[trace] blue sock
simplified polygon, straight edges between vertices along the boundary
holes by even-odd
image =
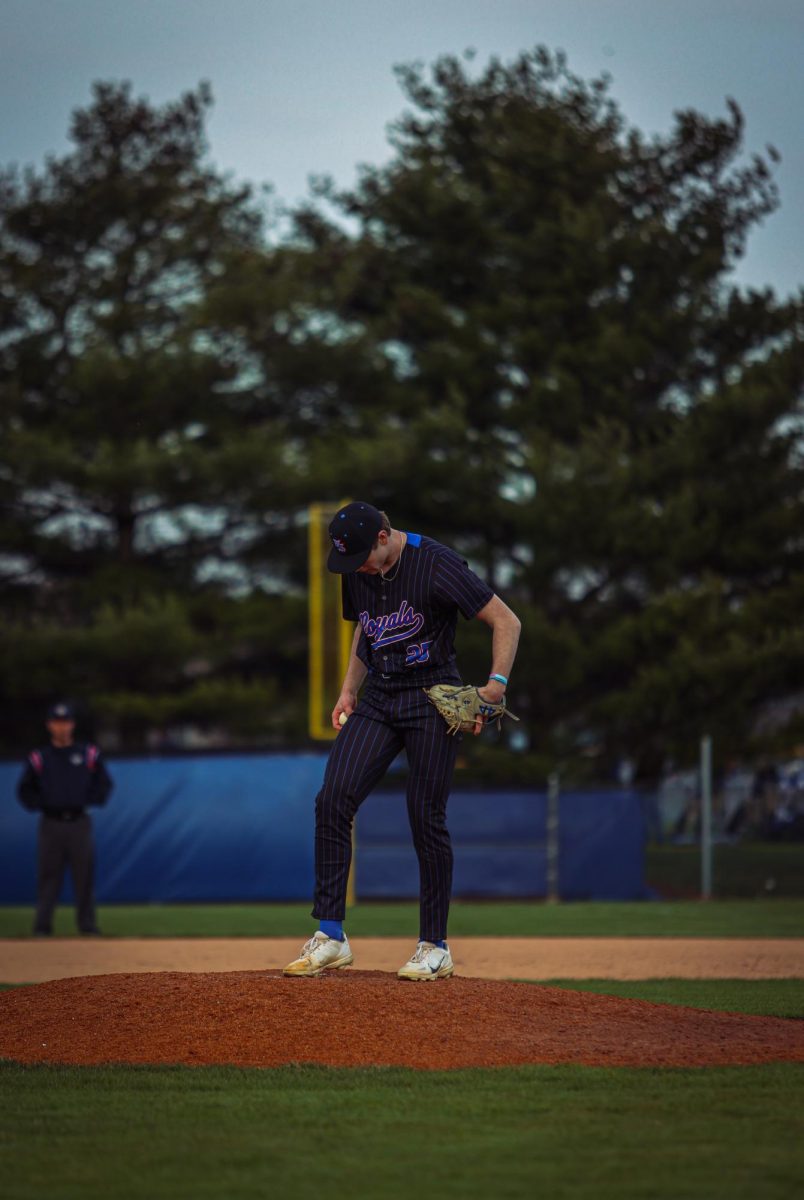
[[[342,922],[333,920],[321,920],[319,923],[319,928],[327,937],[343,942],[345,939]]]
[[[446,940],[433,940],[432,944],[438,948],[447,949],[447,944]],[[431,940],[425,938],[419,938],[420,942],[422,941]]]

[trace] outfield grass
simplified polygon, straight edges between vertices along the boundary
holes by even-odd
[[[454,902],[450,916],[450,936],[549,936],[804,937],[804,899],[599,903],[591,902],[550,905],[540,902]],[[307,937],[314,925],[308,904],[228,905],[106,905],[99,910],[99,923],[108,936]],[[346,924],[348,933],[357,936],[417,936],[419,908],[414,904],[365,903],[350,910]],[[29,936],[32,925],[32,909],[21,907],[0,907],[0,937]],[[56,934],[75,935],[73,913],[64,906],[57,911]]]
[[[565,1066],[429,1073],[387,1069],[341,1070],[305,1067],[253,1072],[231,1068],[104,1068],[0,1067],[4,1102],[0,1190],[6,1200],[140,1200],[144,1196],[177,1200],[249,1200],[268,1196],[406,1198],[415,1192],[464,1200],[541,1196],[590,1200],[788,1200],[799,1193],[804,1162],[801,1113],[804,1108],[804,1069],[782,1065],[708,1070],[615,1070]]]
[[[615,996],[647,1000],[651,1002],[760,1015],[804,1019],[804,980],[798,979],[747,980],[743,979],[689,979],[670,978],[630,981],[601,979],[578,980],[560,979],[543,981],[544,985]]]

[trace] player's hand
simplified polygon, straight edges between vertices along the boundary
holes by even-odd
[[[339,732],[342,726],[340,718],[343,713],[347,719],[352,713],[356,705],[357,699],[355,692],[343,691],[339,697],[331,716],[332,727]]]
[[[499,703],[505,695],[505,686],[496,680],[489,680],[488,684],[477,689],[479,695],[482,699],[487,700],[491,703]],[[482,732],[485,722],[479,718],[475,722],[473,731],[473,736],[477,736]]]

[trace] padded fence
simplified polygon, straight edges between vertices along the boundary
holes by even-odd
[[[455,855],[454,896],[482,898],[545,897],[547,890],[546,792],[486,791],[482,793],[453,790],[448,805],[448,822]],[[647,895],[644,880],[644,823],[639,795],[629,791],[567,792],[560,797],[559,838],[559,891],[562,899],[641,899]],[[398,898],[418,896],[418,864],[411,844],[404,795],[378,792],[360,810],[357,821],[356,893],[362,898]]]
[[[322,779],[325,755],[312,753],[289,755],[239,755],[107,760],[116,787],[106,808],[93,810],[97,858],[97,897],[100,903],[194,901],[308,901],[313,889],[314,798]],[[538,897],[546,895],[546,795],[542,792],[468,792],[456,789],[449,800],[448,821],[455,850],[454,895],[469,897]],[[636,792],[603,791],[562,794],[560,806],[559,873],[560,895],[566,899],[632,899],[646,896],[643,878],[644,820]],[[412,898],[418,895],[418,867],[410,840],[404,794],[378,791],[363,804],[357,819],[356,891],[358,899]],[[37,816],[22,810],[14,795],[22,764],[0,763],[0,903],[31,904],[35,896]]]

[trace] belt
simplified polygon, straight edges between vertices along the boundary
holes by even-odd
[[[52,809],[44,811],[44,816],[56,820],[64,822],[73,822],[79,819],[85,815],[84,810],[74,809]]]
[[[456,667],[451,664],[444,667],[432,668],[426,671],[387,673],[383,673],[373,667],[369,668],[368,682],[397,683],[403,688],[431,686],[440,682],[460,683],[461,679]]]

